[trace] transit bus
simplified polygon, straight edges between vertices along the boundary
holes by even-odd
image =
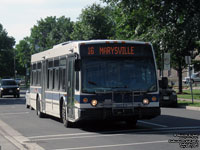
[[[51,49],[32,55],[31,60],[31,68],[30,93],[27,104],[31,108],[36,110],[38,116],[43,117],[47,114],[60,118],[66,127],[73,126],[75,122],[82,120],[115,120],[126,121],[128,125],[136,125],[138,119],[150,119],[160,115],[159,98],[159,91],[155,58],[153,49],[150,43],[143,42],[115,40],[92,40],[88,41],[76,41],[66,42],[55,46]]]

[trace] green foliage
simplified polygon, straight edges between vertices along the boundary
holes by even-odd
[[[101,7],[100,5],[94,4],[93,5],[88,7],[84,9],[79,17],[78,21],[76,22],[74,26],[74,30],[71,36],[72,39],[75,40],[80,40],[99,39],[107,39],[112,37],[113,35],[113,25],[114,27],[112,20],[111,9],[108,7]]]
[[[5,77],[12,77],[14,74],[13,67],[14,69],[14,54],[13,47],[15,43],[15,41],[13,37],[8,36],[8,34],[4,28],[3,30],[3,27],[0,23],[0,78]]]
[[[16,67],[17,73],[21,75],[25,75],[26,73],[26,67],[28,67],[29,69],[30,65],[31,55],[32,53],[30,45],[30,41],[29,37],[25,37],[24,39],[19,42],[20,43],[16,45]]]
[[[71,22],[69,18],[66,18],[63,16],[59,18],[53,17],[48,17],[37,22],[37,26],[36,24],[31,30],[30,42],[32,51],[35,53],[36,52],[44,51],[45,50],[54,47],[52,46],[66,41],[67,41],[71,40],[70,35],[72,31],[73,27],[73,22]]]
[[[161,54],[165,52],[171,52],[171,66],[178,71],[179,77],[179,88],[181,93],[182,87],[182,70],[186,67],[185,60],[185,56],[190,54],[190,52],[197,48],[199,52],[199,46],[198,42],[200,37],[200,11],[199,7],[200,5],[200,1],[196,0],[179,0],[175,1],[163,0],[146,0],[142,1],[136,0],[102,0],[110,5],[115,11],[115,19],[117,26],[116,34],[116,38],[122,39],[127,39],[149,41],[153,43],[155,49],[157,61],[160,69]]]

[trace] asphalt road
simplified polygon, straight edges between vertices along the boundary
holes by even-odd
[[[25,97],[17,98],[8,97],[0,98],[0,129],[4,131],[7,135],[7,139],[11,141],[16,145],[19,144],[19,149],[33,149],[40,150],[38,149],[53,150],[89,150],[87,149],[96,150],[147,150],[175,150],[182,149],[179,147],[187,146],[183,149],[188,149],[189,146],[195,146],[195,144],[199,144],[200,136],[200,112],[196,111],[186,110],[182,108],[162,108],[162,115],[154,119],[139,121],[135,129],[128,128],[124,122],[84,122],[73,128],[66,128],[58,121],[60,120],[53,117],[38,118],[35,111],[25,108]],[[193,150],[200,149],[200,145],[196,145],[197,147]]]

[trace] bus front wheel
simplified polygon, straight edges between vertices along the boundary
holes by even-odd
[[[126,123],[128,127],[132,128],[136,128],[137,120],[138,119],[129,119],[131,120],[126,120]]]
[[[66,107],[65,103],[63,100],[62,107],[62,121],[65,127],[68,127],[66,128],[72,127],[72,123],[70,121],[69,122],[67,118]]]

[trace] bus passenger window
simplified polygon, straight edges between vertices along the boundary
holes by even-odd
[[[55,89],[55,69],[53,69],[53,71],[52,75],[53,73],[52,78],[52,89]]]
[[[76,72],[76,87],[75,87],[78,92],[79,89],[79,72]]]
[[[59,70],[57,68],[55,71],[55,89],[58,90],[59,88]]]
[[[65,75],[66,69],[63,69],[62,73],[62,77],[63,81],[62,82],[62,89],[65,89],[66,88],[65,79]]]
[[[47,89],[49,89],[49,85],[50,77],[50,70],[48,68],[47,80]]]
[[[49,89],[52,89],[53,85],[53,70],[50,70],[49,83]]]

